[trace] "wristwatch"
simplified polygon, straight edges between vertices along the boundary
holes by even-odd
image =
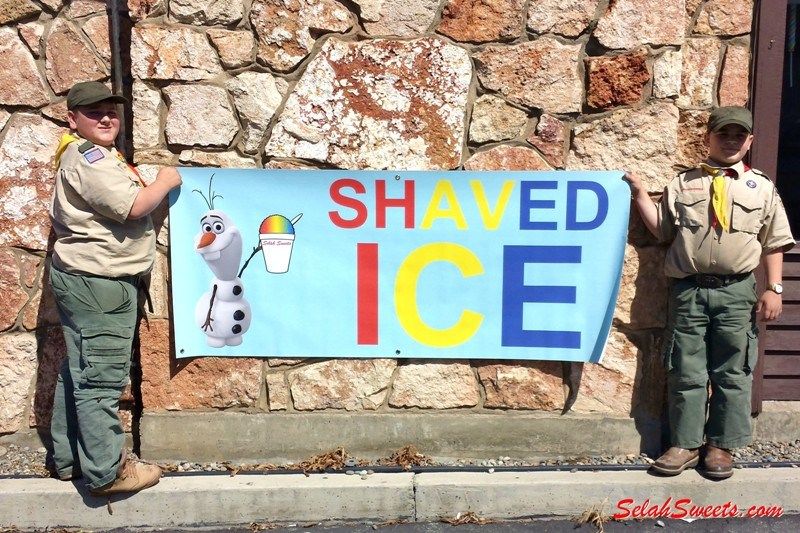
[[[780,295],[783,291],[783,287],[781,283],[771,283],[768,285],[768,289]]]

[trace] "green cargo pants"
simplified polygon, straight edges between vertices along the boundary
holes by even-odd
[[[688,449],[696,448],[707,442],[718,447],[729,449],[747,445],[751,439],[750,411],[751,407],[752,370],[755,366],[757,357],[757,332],[754,309],[757,299],[754,275],[720,288],[699,288],[693,280],[674,280],[671,288],[669,327],[665,353],[668,389],[668,412],[672,445]],[[708,382],[712,387],[710,401],[708,395]]]
[[[118,416],[119,398],[129,376],[132,340],[137,317],[137,278],[133,276],[113,279],[71,274],[50,268],[50,281],[58,308],[67,347],[67,355],[57,380],[51,425],[54,465],[59,476],[63,477],[82,473],[90,489],[102,487],[115,479],[124,443],[124,433]]]

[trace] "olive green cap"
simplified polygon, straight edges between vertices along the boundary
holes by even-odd
[[[751,112],[746,108],[738,106],[728,106],[717,108],[711,112],[708,122],[708,130],[712,132],[718,131],[725,126],[731,124],[735,124],[741,126],[751,133],[753,128],[753,120]]]
[[[94,81],[88,82],[80,82],[75,84],[69,91],[67,95],[67,109],[72,110],[78,107],[90,105],[105,101],[109,101],[115,103],[126,103],[129,101],[123,96],[113,94],[104,84]]]

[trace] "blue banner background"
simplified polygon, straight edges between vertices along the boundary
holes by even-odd
[[[619,171],[482,172],[324,171],[181,168],[182,188],[170,194],[170,258],[176,357],[217,356],[459,358],[585,361],[599,362],[608,335],[616,301],[625,246],[630,204],[630,189]],[[240,279],[252,311],[252,321],[239,346],[209,347],[194,317],[196,304],[215,277],[195,248],[201,218],[209,208],[194,188],[207,193],[213,175],[214,208],[226,212],[243,236],[242,264],[259,241],[259,226],[266,216],[278,213],[290,219],[303,213],[297,224],[289,271],[282,274],[268,274],[260,251],[252,260]],[[454,346],[433,346],[418,341],[402,326],[395,309],[395,277],[403,260],[416,249],[431,243],[453,243],[469,250],[482,264],[483,274],[464,278],[455,264],[445,261],[432,262],[419,274],[416,300],[420,319],[431,328],[447,329],[457,322],[462,312],[469,309],[484,318],[472,337]],[[378,243],[379,344],[357,345],[357,243]],[[331,200],[331,184],[342,178],[357,180],[367,188],[364,195],[343,187],[342,195],[360,200],[369,210],[365,225],[354,229],[338,228],[328,214],[334,210],[344,219],[354,219],[355,211]],[[385,179],[387,198],[403,198],[407,179],[415,181],[414,229],[404,228],[404,211],[398,207],[386,209],[386,228],[376,228],[375,183]],[[434,218],[429,229],[420,228],[436,188],[449,181],[468,228],[459,230],[452,218]],[[486,230],[469,181],[480,180],[490,209],[494,211],[505,180],[515,182],[498,229]],[[537,346],[504,346],[503,322],[522,342],[532,332],[574,332],[567,336],[555,334],[554,347],[540,345],[553,334],[535,335]],[[594,220],[598,212],[598,193],[608,197],[607,214],[597,228],[567,230],[568,217],[580,223]],[[534,246],[534,262],[518,263],[516,269],[526,285],[544,287],[538,291],[513,283],[515,266],[509,261],[529,249]],[[568,202],[568,185],[583,182],[572,203]],[[443,210],[453,209],[453,203],[443,199],[431,206]],[[530,189],[527,201],[521,196],[525,186]],[[557,300],[521,303],[520,299]],[[587,181],[595,190],[585,188]]]

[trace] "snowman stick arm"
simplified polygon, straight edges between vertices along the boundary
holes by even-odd
[[[242,275],[245,269],[248,265],[251,260],[258,252],[261,248],[261,244],[260,243],[256,246],[255,246],[251,254],[245,262],[242,267],[237,276],[237,277],[241,278]]]
[[[213,305],[215,298],[217,290],[217,284],[214,284],[211,296],[209,300],[209,307],[206,319],[202,327],[203,330],[206,331],[210,328],[212,332],[214,328],[210,326],[212,321],[211,316]]]

